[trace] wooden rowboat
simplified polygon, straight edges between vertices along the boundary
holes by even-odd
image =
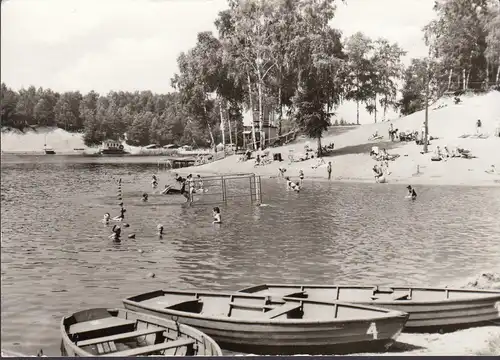
[[[61,332],[62,336],[61,349],[61,356],[115,356],[119,357],[134,356],[149,356],[153,355],[166,356],[222,356],[221,349],[213,339],[197,330],[173,321],[136,313],[123,309],[112,309],[96,308],[78,312],[70,316],[64,317],[61,322]]]
[[[313,285],[271,284],[264,284],[243,289],[239,292],[257,295],[274,295],[280,298],[284,297],[303,298],[322,301],[337,301],[376,306],[405,312],[411,314],[403,330],[407,332],[430,332],[437,331],[442,332],[484,325],[490,325],[494,322],[500,320],[500,290],[459,289],[443,288],[397,287],[384,288],[376,286]]]
[[[339,303],[324,303],[317,301],[297,299],[291,299],[271,301],[270,297],[266,296],[208,291],[159,290],[128,298],[123,301],[125,308],[135,311],[175,320],[197,328],[213,338],[222,348],[238,352],[275,355],[294,354],[315,354],[348,353],[364,351],[378,351],[387,349],[400,333],[408,317],[407,313],[359,305]]]

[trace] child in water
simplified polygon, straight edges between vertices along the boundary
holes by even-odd
[[[124,219],[124,214],[126,211],[126,209],[122,206],[120,210],[120,215],[117,216],[112,219],[115,221],[123,221]]]
[[[115,241],[120,241],[121,232],[121,228],[117,225],[114,225],[112,229],[112,234],[108,237],[111,238]]]
[[[142,197],[142,201],[145,202],[149,201],[148,200],[148,195],[147,193],[143,193]]]
[[[157,175],[152,175],[152,188],[155,189],[157,188],[158,184],[158,180],[156,176]]]
[[[213,210],[213,223],[216,224],[221,224],[221,215],[219,207],[214,207]]]
[[[297,184],[296,184],[290,180],[290,177],[286,177],[287,183],[287,190],[293,190],[297,192],[301,191],[300,190],[300,186]]]
[[[159,224],[157,226],[158,236],[161,237],[162,237],[164,228],[163,225]]]
[[[104,224],[108,224],[110,220],[110,215],[109,213],[105,213],[104,216],[103,220],[102,220]]]
[[[411,185],[409,185],[407,186],[408,192],[407,198],[412,198],[410,199],[415,200],[417,196],[417,195],[414,188],[413,189]]]

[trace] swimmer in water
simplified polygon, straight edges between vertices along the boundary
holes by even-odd
[[[222,223],[221,219],[221,215],[220,208],[218,207],[214,207],[213,210],[213,223],[216,224],[220,224]]]
[[[124,214],[126,211],[127,210],[123,207],[121,207],[120,211],[120,215],[117,216],[112,219],[115,221],[123,221],[124,219]]]
[[[121,228],[117,225],[114,225],[112,229],[112,234],[108,237],[111,238],[115,241],[120,241],[121,232]]]
[[[110,215],[109,213],[105,213],[104,216],[103,221],[102,219],[103,223],[108,224],[110,220]]]
[[[148,195],[147,193],[143,193],[142,197],[142,201],[145,202],[149,201],[148,200]]]
[[[158,236],[161,237],[162,237],[164,228],[163,225],[159,224],[157,226]]]
[[[410,198],[413,200],[416,200],[417,196],[417,194],[414,188],[413,189],[411,185],[408,185],[407,187],[408,191],[408,195],[405,197]]]
[[[287,190],[293,190],[297,192],[301,191],[300,190],[300,186],[297,184],[296,184],[290,180],[290,177],[286,177],[287,185]]]
[[[151,182],[153,190],[154,189],[156,189],[158,185],[158,177],[157,179],[156,175],[152,175],[152,182]]]

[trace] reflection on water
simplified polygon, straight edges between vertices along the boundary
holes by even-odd
[[[152,195],[148,204],[140,201],[141,192],[151,191],[150,179],[157,165],[87,163],[80,161],[2,162],[1,206],[2,226],[2,295],[2,346],[27,353],[35,353],[41,347],[47,355],[59,355],[59,321],[63,315],[89,307],[120,306],[123,297],[164,287],[235,289],[266,281],[401,283],[432,285],[465,277],[498,264],[500,256],[500,192],[499,188],[417,187],[419,198],[414,202],[403,199],[406,193],[404,186],[330,183],[307,183],[299,194],[285,191],[285,185],[275,180],[264,180],[262,186],[266,207],[254,207],[243,197],[231,200],[222,208],[223,226],[213,226],[210,205],[185,206],[181,197]],[[132,226],[124,230],[121,245],[107,239],[112,225],[106,226],[100,222],[104,212],[118,215],[117,184],[112,180],[122,177],[126,210],[126,221]],[[231,193],[247,193],[246,183],[231,185]],[[166,235],[160,240],[156,234],[156,225],[164,224]],[[160,173],[160,187],[171,180],[170,173]],[[128,233],[136,233],[136,239],[127,239]],[[150,272],[156,273],[155,279],[145,277]]]

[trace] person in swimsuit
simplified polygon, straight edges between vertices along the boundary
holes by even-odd
[[[143,202],[147,202],[148,200],[148,195],[147,193],[143,193],[141,201],[142,200]]]
[[[155,189],[157,188],[158,184],[158,177],[157,179],[156,175],[152,175],[152,188]]]
[[[376,182],[381,183],[385,182],[385,177],[383,171],[383,169],[378,165],[373,165],[375,166],[371,169],[373,170]]]
[[[161,237],[162,237],[164,228],[163,225],[159,224],[157,226],[158,236]]]
[[[214,207],[213,210],[213,223],[216,224],[221,224],[221,215],[220,208],[218,207]]]
[[[300,190],[300,189],[299,185],[291,181],[289,177],[286,177],[287,183],[287,190],[293,190],[299,192]]]
[[[112,229],[112,234],[108,237],[111,238],[115,241],[120,241],[121,232],[121,228],[117,225],[114,225]]]
[[[194,199],[194,193],[196,193],[194,179],[193,179],[191,174],[188,174],[186,182],[188,183],[189,187],[189,201],[192,203]]]
[[[114,220],[117,221],[123,221],[124,219],[124,214],[126,211],[126,209],[122,206],[120,210],[120,215],[119,215],[112,219]]]
[[[417,198],[417,194],[414,188],[413,189],[411,185],[409,185],[407,186],[408,192],[407,198],[412,198],[410,199],[415,200]]]
[[[203,181],[200,175],[198,173],[197,177],[197,181],[198,189],[199,190],[202,192],[204,191],[203,185],[204,187]]]
[[[182,184],[180,191],[181,196],[182,194],[186,199],[186,201],[187,203],[190,199],[190,197],[185,188],[186,188],[186,185],[187,181],[184,181]]]
[[[177,173],[175,173],[174,177],[176,182],[180,183],[181,185],[185,180],[187,179],[185,179]]]
[[[300,170],[299,173],[299,185],[301,186],[303,185],[304,175],[303,170]]]
[[[105,213],[104,216],[103,221],[102,219],[103,223],[108,224],[110,220],[110,215],[109,213]]]
[[[283,167],[280,166],[278,170],[279,170],[278,174],[278,178],[284,178],[284,175],[286,171],[286,169],[287,168]]]
[[[328,174],[328,180],[331,180],[331,176],[332,168],[331,162],[328,162],[327,170]]]

